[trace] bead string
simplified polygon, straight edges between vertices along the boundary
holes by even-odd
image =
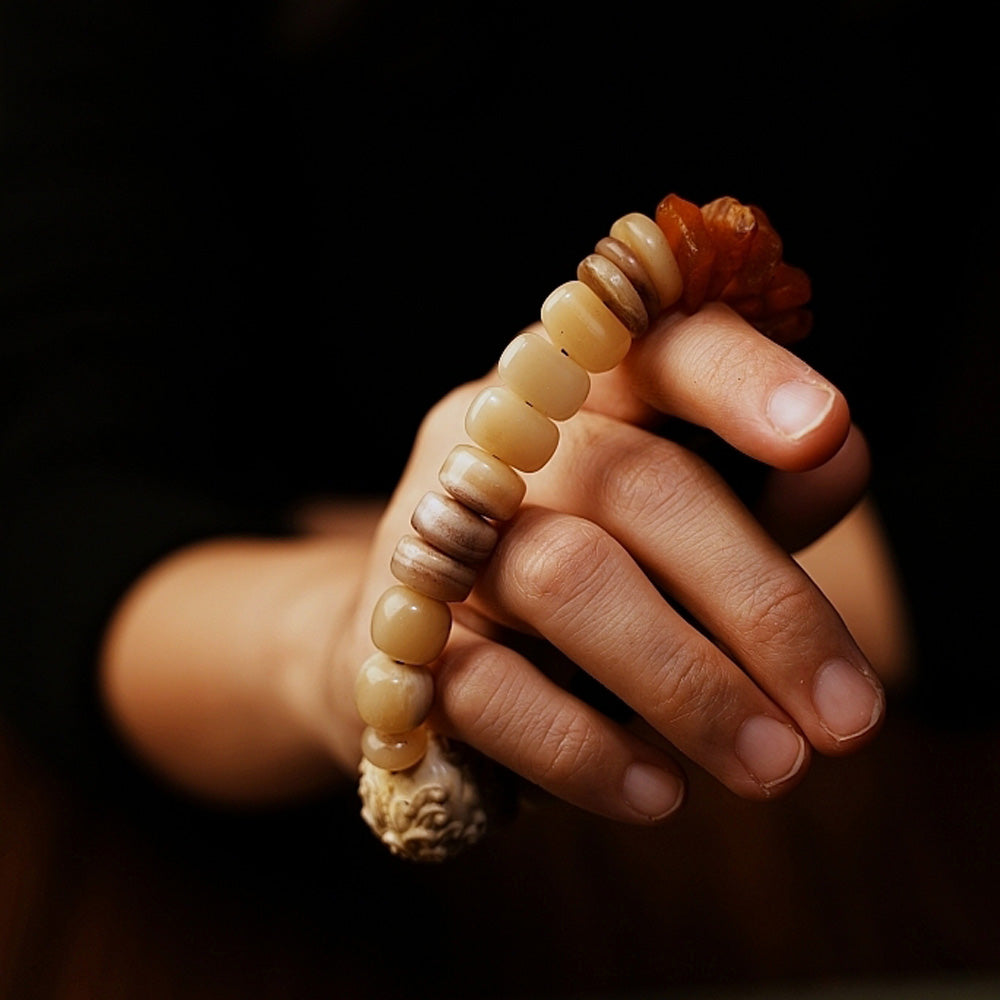
[[[746,220],[753,211],[753,230],[764,213],[726,197],[701,209],[670,194],[658,207],[656,220],[639,213],[624,215],[577,266],[577,277],[552,291],[541,308],[541,321],[548,339],[532,331],[519,334],[504,350],[497,367],[501,385],[482,389],[466,411],[465,430],[472,443],[455,445],[438,473],[444,493],[427,492],[414,509],[411,521],[415,534],[400,538],[389,565],[398,583],[382,593],[373,610],[370,633],[376,651],[360,666],[355,687],[356,708],[366,726],[362,738],[362,785],[372,770],[397,774],[417,767],[436,738],[425,725],[434,701],[434,678],[429,667],[443,651],[452,625],[451,603],[463,601],[470,594],[479,568],[490,557],[499,536],[494,522],[508,521],[518,510],[527,488],[520,474],[539,471],[553,455],[560,437],[556,423],[570,418],[584,403],[590,390],[590,375],[612,370],[661,312],[676,305],[698,308],[683,294],[704,277],[703,297],[714,266],[717,280],[720,268],[709,231],[690,233],[693,224],[724,217],[728,249],[743,241],[738,257],[747,264]],[[736,307],[779,330],[792,330],[785,342],[803,335],[802,305],[809,297],[808,278],[780,262],[781,244],[768,223],[766,231],[777,243],[777,257],[767,264],[769,302],[759,293],[747,307],[741,283],[725,274]],[[415,851],[378,829],[395,818],[373,821],[366,806],[366,819],[396,852],[420,857],[427,831]],[[381,813],[418,808],[407,801],[381,807]],[[440,828],[447,826],[449,813],[445,808],[431,823]],[[775,281],[796,290],[774,296]]]

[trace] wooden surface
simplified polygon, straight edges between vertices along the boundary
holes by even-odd
[[[0,992],[2,1000],[299,998],[664,996],[675,991],[796,985],[1000,975],[1000,808],[1000,736],[995,733],[959,734],[939,731],[896,713],[873,748],[853,760],[817,760],[807,781],[781,803],[746,804],[695,775],[688,808],[676,822],[656,832],[619,827],[550,803],[531,807],[513,824],[447,867],[419,868],[391,859],[359,823],[353,801],[336,802],[277,816],[214,816],[170,802],[89,799],[61,784],[9,736],[0,740]]]

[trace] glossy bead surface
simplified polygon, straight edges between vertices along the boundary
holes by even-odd
[[[565,283],[551,293],[543,303],[541,315],[542,323],[554,344],[589,372],[596,373],[607,371],[615,367],[627,354],[632,340],[630,332],[608,309],[591,289],[580,280]]]
[[[564,420],[576,413],[586,400],[590,386],[590,378],[587,371],[543,337],[531,332],[525,332],[516,337],[505,349],[498,363],[499,377],[516,395],[553,420]]]
[[[437,549],[464,563],[476,565],[486,560],[492,552],[498,539],[498,532],[495,526],[452,497],[430,491],[420,501],[415,508],[411,517],[411,525],[422,537]]]
[[[405,734],[389,734],[381,733],[368,726],[362,734],[361,749],[365,758],[378,768],[389,771],[402,771],[414,766],[421,761],[426,751],[428,743],[427,731],[422,727]]]
[[[641,336],[649,327],[649,318],[641,297],[620,268],[604,256],[597,253],[586,256],[577,267],[577,277],[592,290],[629,331],[634,336]]]
[[[595,252],[611,261],[621,270],[642,300],[650,321],[654,320],[660,311],[659,294],[641,262],[628,245],[613,237],[605,236],[595,246]]]
[[[558,443],[559,433],[555,424],[505,386],[493,386],[482,390],[470,405],[465,418],[465,429],[471,439],[485,451],[512,467],[527,472],[537,471],[550,459]]]
[[[376,647],[393,659],[412,664],[428,664],[438,657],[447,642],[451,624],[451,611],[446,603],[432,599],[404,585],[389,587],[380,597],[373,611],[371,621],[371,637]]]
[[[515,471],[503,462],[479,448],[471,445],[457,445],[446,459],[439,473],[439,480],[448,493],[475,512],[496,520],[507,520],[517,512],[526,490],[525,483]]]
[[[438,550],[421,537],[408,535],[400,539],[391,558],[390,570],[400,582],[427,596],[443,602],[463,601],[470,592],[475,581],[475,569]]]
[[[354,687],[355,702],[360,718],[369,726],[382,733],[407,733],[421,725],[426,719],[433,704],[434,692],[433,676],[426,667],[397,662],[379,650],[368,658],[359,670]]]
[[[616,221],[611,228],[610,235],[626,244],[637,256],[656,288],[662,309],[668,308],[679,300],[683,291],[683,279],[675,256],[663,232],[654,220],[640,213],[630,213]]]

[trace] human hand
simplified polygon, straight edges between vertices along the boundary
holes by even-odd
[[[785,544],[802,545],[831,524],[861,496],[867,477],[867,455],[841,395],[792,354],[767,340],[725,307],[715,303],[686,318],[677,314],[659,321],[613,373],[595,378],[587,408],[561,426],[561,443],[550,463],[529,478],[526,502],[510,522],[468,602],[455,606],[455,628],[434,669],[436,696],[431,728],[463,741],[565,800],[607,816],[640,822],[663,818],[680,804],[684,778],[668,747],[701,765],[739,795],[764,799],[790,787],[804,774],[812,747],[824,753],[846,753],[867,741],[883,715],[884,699],[876,678],[835,611],[785,551]],[[358,665],[370,649],[366,610],[389,584],[389,557],[419,498],[433,485],[480,382],[456,390],[432,411],[421,429],[411,461],[381,525],[344,663]],[[677,419],[705,427],[744,453],[778,470],[766,486],[758,521],[705,459],[661,434]],[[576,697],[545,672],[554,649],[558,661],[573,663],[632,707],[658,736],[647,740]]]

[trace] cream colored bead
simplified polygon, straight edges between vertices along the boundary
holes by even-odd
[[[482,390],[470,405],[465,418],[465,429],[471,439],[485,451],[512,467],[527,472],[537,471],[550,459],[558,443],[559,433],[555,424],[505,386],[493,386]]]
[[[498,539],[498,532],[495,526],[452,497],[429,491],[418,503],[411,517],[411,525],[422,537],[437,549],[464,563],[475,565],[486,560],[492,552]]]
[[[664,234],[652,219],[640,213],[630,213],[617,220],[610,229],[610,235],[624,243],[630,248],[645,268],[658,292],[661,308],[669,308],[679,299],[683,291],[683,280],[676,259]]]
[[[525,332],[516,337],[506,348],[500,358],[498,366],[499,377],[514,393],[553,420],[565,420],[575,414],[586,400],[590,386],[590,378],[587,371],[543,337],[531,332]]]
[[[440,482],[452,496],[473,511],[496,520],[507,520],[517,512],[526,490],[525,483],[516,472],[503,462],[479,448],[471,445],[458,445],[451,451],[439,473]]]
[[[419,763],[425,754],[428,743],[427,731],[422,727],[405,734],[386,734],[378,732],[371,727],[367,727],[362,734],[361,747],[364,756],[372,765],[387,771],[400,771],[405,770]]]
[[[392,556],[390,566],[391,572],[400,582],[429,597],[446,602],[456,602],[464,600],[470,592],[475,581],[475,569],[438,550],[418,536],[408,535],[400,539]]]
[[[402,584],[387,589],[379,599],[373,611],[371,621],[371,637],[376,647],[393,659],[412,664],[428,664],[439,656],[448,639],[451,623],[451,612],[448,604],[428,597]]]
[[[433,704],[434,692],[433,676],[426,667],[398,662],[378,650],[364,662],[358,673],[354,690],[356,707],[362,720],[379,732],[392,734],[407,733],[419,727],[426,719]]]
[[[549,295],[542,306],[541,317],[544,326],[554,344],[589,372],[596,373],[607,371],[615,367],[627,354],[632,341],[631,333],[610,311],[593,291],[578,279],[561,285]]]

